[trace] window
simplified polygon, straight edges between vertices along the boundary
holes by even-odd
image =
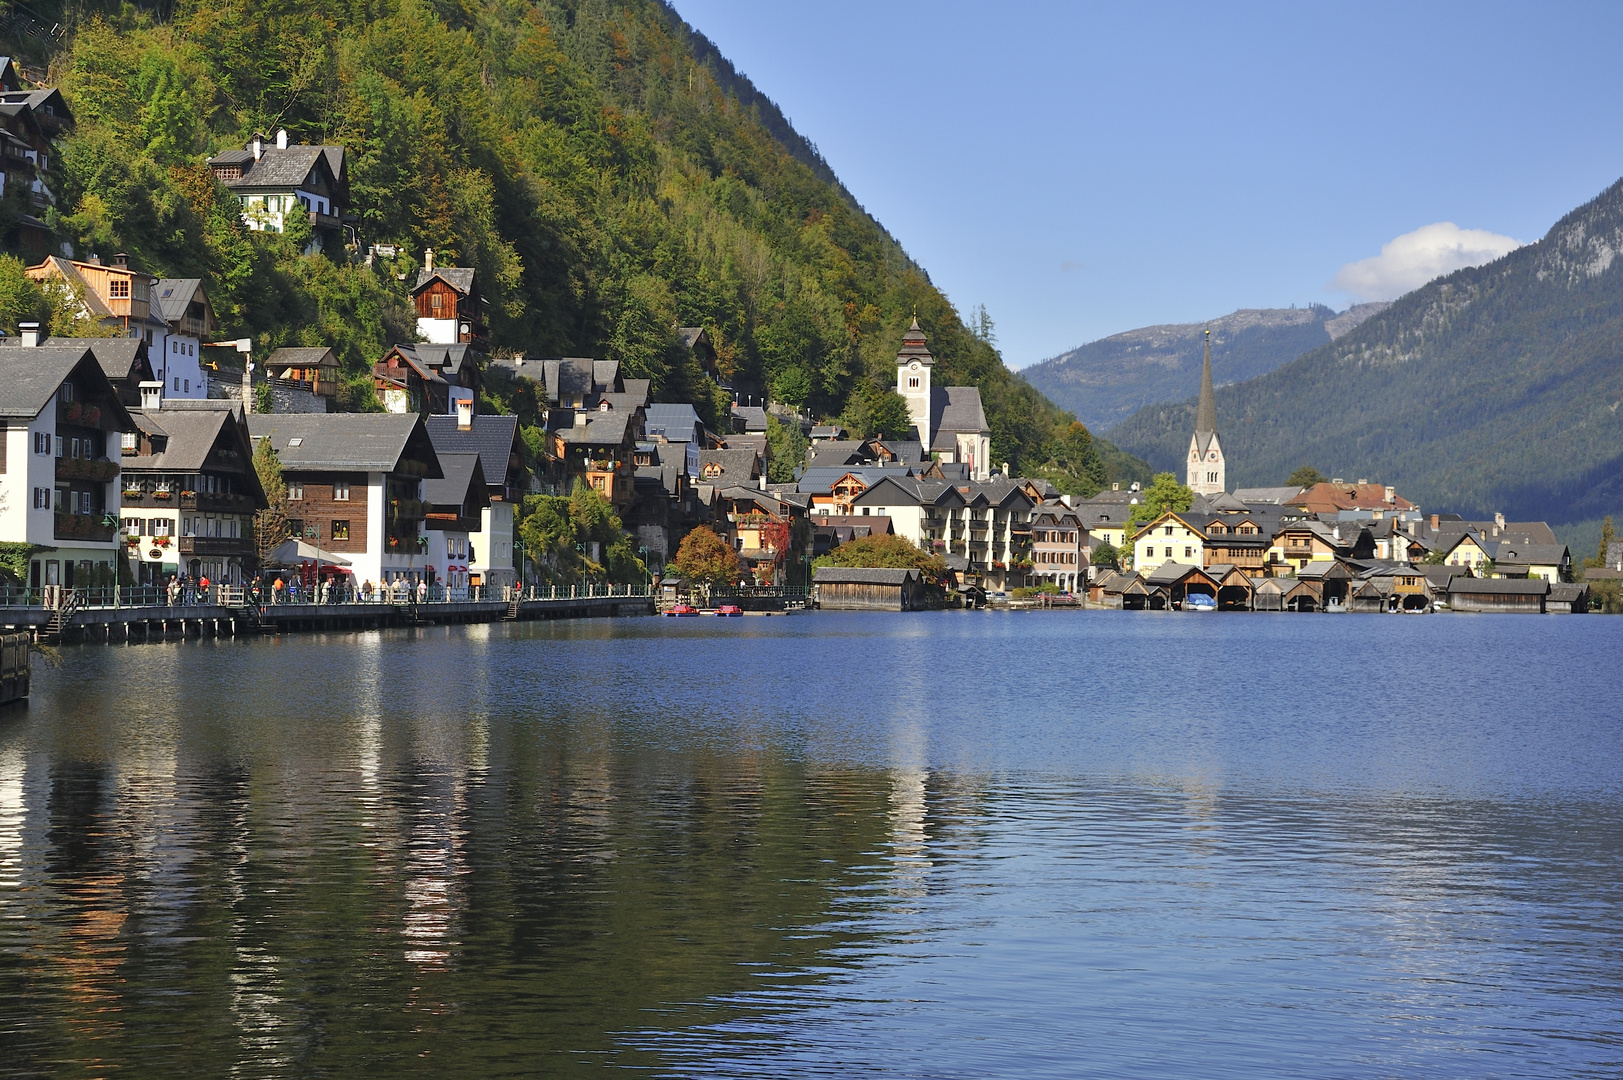
[[[134,537],[143,535],[144,527],[143,519],[138,518],[129,517],[121,519],[124,533],[129,536]]]
[[[36,455],[48,456],[51,454],[52,442],[52,437],[49,433],[41,432],[34,433],[34,451]]]
[[[121,434],[121,449],[127,451],[134,451],[138,449],[137,434],[134,432],[125,432]]]
[[[288,527],[289,535],[293,537],[301,537],[304,531],[304,527],[302,519],[294,519],[290,518],[288,521]]]
[[[437,292],[430,293],[430,307],[433,312],[438,313],[442,310],[443,304],[443,296]]]
[[[287,497],[289,501],[300,501],[304,499],[304,491],[302,482],[295,481],[287,483]]]
[[[180,392],[180,377],[174,377],[174,381],[173,392],[178,393]]]
[[[189,393],[189,378],[184,381],[184,391]]]
[[[1173,527],[1169,525],[1164,528],[1164,535],[1171,536],[1173,532]]]
[[[109,297],[117,299],[128,299],[130,296],[130,283],[128,279],[112,279],[109,283]]]
[[[910,389],[917,389],[920,385],[919,377],[913,376],[908,378],[908,385]]]
[[[1173,557],[1173,549],[1170,547],[1165,547],[1165,557],[1169,559]]]
[[[1187,558],[1192,557],[1193,552],[1191,546],[1185,546],[1184,551],[1184,557]]]
[[[350,501],[350,483],[346,480],[342,480],[334,482],[333,489],[333,499],[336,501]]]
[[[195,527],[196,519],[191,517],[184,517],[181,523],[181,536],[195,536],[196,532]]]
[[[333,520],[331,523],[331,539],[348,541],[349,537],[349,522],[346,520]]]
[[[232,518],[229,524],[229,534],[231,538],[236,539],[240,537],[240,524],[238,519]]]
[[[51,489],[47,488],[35,487],[33,490],[33,508],[47,510],[51,509]]]

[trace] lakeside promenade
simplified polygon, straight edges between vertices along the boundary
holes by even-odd
[[[649,587],[640,585],[544,586],[505,590],[501,596],[490,599],[438,590],[419,600],[416,595],[366,600],[356,597],[333,603],[256,603],[239,589],[218,587],[208,603],[168,603],[160,590],[126,588],[118,590],[59,590],[46,596],[41,590],[0,590],[0,628],[29,632],[44,641],[121,642],[303,631],[363,630],[402,626],[640,615],[653,615],[655,604]]]

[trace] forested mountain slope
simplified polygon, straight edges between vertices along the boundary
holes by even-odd
[[[1623,185],[1622,181],[1559,221],[1543,239],[1484,266],[1458,271],[1411,292],[1340,339],[1266,375],[1217,391],[1219,422],[1231,485],[1278,484],[1298,465],[1309,464],[1331,476],[1379,478],[1428,508],[1478,514],[1501,510],[1514,519],[1582,523],[1623,508],[1623,259]],[[1111,431],[1123,447],[1164,468],[1180,463],[1194,422],[1194,401],[1144,409]]]
[[[1364,319],[1386,308],[1385,302],[1359,304],[1339,314],[1322,305],[1284,309],[1244,309],[1205,323],[1159,325],[1133,330],[1098,340],[1022,370],[1026,379],[1061,407],[1072,410],[1083,423],[1101,430],[1119,422],[1146,405],[1179,400],[1198,391],[1202,363],[1204,330],[1211,330],[1214,367],[1226,382],[1242,381],[1271,371],[1307,352],[1345,334]]]
[[[59,44],[42,36],[3,42],[60,85],[79,121],[53,169],[59,233],[82,253],[128,251],[137,266],[163,275],[204,277],[227,331],[255,336],[261,349],[282,344],[334,344],[351,378],[351,405],[367,405],[364,372],[390,342],[413,336],[406,292],[424,248],[435,248],[438,263],[476,266],[492,304],[490,323],[497,350],[616,357],[666,400],[693,400],[710,417],[724,407],[678,344],[673,327],[707,326],[734,385],[856,420],[883,414],[900,336],[916,310],[939,362],[938,381],[981,387],[994,433],[994,455],[1032,473],[1097,482],[1105,466],[1069,417],[1005,368],[991,343],[975,335],[895,241],[846,194],[813,147],[697,33],[657,0],[492,0],[484,4],[421,0],[181,3],[152,12],[108,1],[69,5],[40,0],[35,13],[68,28]],[[203,163],[208,155],[285,127],[293,142],[346,145],[350,182],[360,244],[399,244],[406,257],[374,263],[300,255],[295,238],[247,232]]]

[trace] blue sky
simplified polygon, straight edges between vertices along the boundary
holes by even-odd
[[[986,304],[1007,363],[1017,368],[1102,336],[1143,325],[1213,318],[1237,308],[1326,302],[1339,309],[1364,296],[1400,292],[1436,269],[1479,260],[1539,237],[1561,216],[1623,176],[1623,74],[1614,53],[1623,36],[1623,4],[1096,5],[879,2],[764,3],[759,0],[672,0],[682,17],[707,36],[815,143],[858,200],[893,233],[962,311]]]

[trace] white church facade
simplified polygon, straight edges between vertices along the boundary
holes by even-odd
[[[897,392],[905,401],[919,442],[926,453],[946,464],[960,463],[966,466],[970,479],[984,482],[991,474],[991,436],[978,387],[936,387],[932,385],[933,357],[927,347],[927,339],[915,317],[904,337],[897,359]]]

